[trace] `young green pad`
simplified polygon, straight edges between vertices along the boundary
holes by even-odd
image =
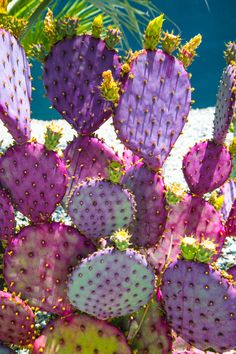
[[[81,311],[85,312],[100,319],[105,319],[123,316],[136,311],[148,302],[154,290],[154,275],[152,269],[147,262],[145,257],[138,253],[130,249],[122,251],[112,248],[108,248],[97,252],[82,261],[78,267],[74,270],[69,278],[68,285],[68,296],[72,304]]]
[[[104,321],[98,320],[82,314],[78,316],[72,316],[58,319],[54,322],[50,323],[44,330],[39,338],[38,337],[34,344],[33,354],[72,354],[76,353],[93,354],[132,354],[131,350],[128,345],[124,336],[118,329]]]

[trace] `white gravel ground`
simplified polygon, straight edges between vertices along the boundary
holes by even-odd
[[[184,180],[181,168],[183,156],[187,153],[188,149],[196,143],[202,140],[207,139],[212,137],[213,122],[214,116],[214,107],[210,107],[205,109],[194,109],[190,111],[189,118],[180,137],[178,139],[167,160],[164,165],[164,172],[165,180],[167,184],[174,182],[179,183],[186,187],[187,187],[185,180]],[[108,145],[114,147],[116,151],[122,153],[123,149],[123,145],[119,143],[114,130],[111,119],[110,118],[97,132],[98,136],[103,138]],[[32,136],[36,138],[38,141],[43,143],[45,126],[49,121],[32,120]],[[67,142],[71,141],[76,133],[65,120],[57,120],[56,122],[63,128],[64,132],[63,138],[61,140],[61,147],[65,146]],[[3,146],[6,147],[13,141],[10,135],[1,123],[0,128],[0,140],[3,140]]]

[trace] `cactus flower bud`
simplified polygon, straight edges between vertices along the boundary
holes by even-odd
[[[178,59],[182,62],[185,68],[186,68],[191,65],[196,55],[196,50],[201,43],[202,39],[202,37],[199,33],[198,35],[192,38],[192,39],[179,49]]]
[[[108,101],[110,101],[114,103],[114,104],[118,103],[120,97],[119,92],[119,83],[115,81],[114,81],[111,70],[107,70],[102,73],[103,80],[99,88],[103,97]]]
[[[61,138],[63,134],[62,132],[63,130],[61,127],[54,122],[50,122],[46,127],[45,138],[45,142],[44,144],[47,150],[52,150],[56,149],[57,145],[58,145]]]
[[[112,161],[109,165],[108,167],[109,175],[109,179],[114,183],[119,183],[121,178],[122,177],[124,173],[123,171],[123,167],[120,163],[116,161]]]
[[[150,21],[145,31],[144,42],[144,47],[145,49],[154,50],[158,44],[160,40],[163,22],[164,22],[164,14],[161,14],[161,15],[154,19]]]
[[[121,40],[121,32],[118,28],[114,28],[111,26],[110,25],[107,29],[105,38],[104,39],[106,44],[109,49],[113,49]]]
[[[92,36],[95,38],[100,38],[103,28],[103,17],[100,13],[97,17],[95,17],[92,23]]]
[[[123,230],[119,230],[115,232],[114,233],[110,238],[115,244],[116,248],[120,250],[120,251],[124,251],[132,244],[128,241],[130,241],[131,236],[127,231]]]
[[[216,245],[210,240],[203,240],[198,246],[197,253],[196,251],[195,261],[197,262],[206,263],[210,263],[212,259],[212,257],[216,252]]]
[[[181,40],[181,38],[179,35],[175,35],[172,33],[164,32],[164,36],[162,39],[162,47],[163,51],[164,51],[169,54],[173,54],[171,53],[176,50],[180,44]]]
[[[189,236],[191,237],[184,237],[182,240],[180,245],[181,255],[185,260],[192,261],[194,260],[197,252],[198,246],[197,240],[193,237]]]

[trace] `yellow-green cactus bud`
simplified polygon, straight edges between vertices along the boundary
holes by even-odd
[[[111,241],[113,241],[117,249],[119,249],[120,251],[124,251],[132,244],[128,241],[130,241],[131,236],[127,231],[123,230],[119,230],[115,232],[114,233],[111,237]]]
[[[109,165],[108,168],[109,176],[109,180],[113,182],[114,183],[119,183],[121,178],[123,175],[124,174],[123,165],[116,161],[112,161]]]
[[[169,54],[173,54],[171,53],[176,50],[179,46],[181,42],[181,38],[179,35],[175,35],[172,33],[164,32],[164,35],[161,42],[163,51]]]
[[[79,19],[75,17],[64,16],[63,18],[56,20],[55,21],[55,31],[56,41],[59,41],[65,37],[70,38],[76,35],[79,25]]]
[[[121,31],[117,28],[113,28],[112,26],[108,26],[107,30],[106,31],[106,35],[104,39],[104,40],[106,44],[109,49],[113,49],[121,40]]]
[[[229,150],[231,154],[231,155],[235,156],[236,154],[236,137],[234,137],[230,144],[229,149]]]
[[[198,35],[192,38],[192,39],[179,49],[178,58],[183,64],[185,68],[186,68],[191,65],[196,55],[196,50],[201,43],[202,39],[202,37],[199,33]]]
[[[96,38],[100,38],[103,28],[103,15],[100,14],[96,17],[95,17],[92,23],[92,36]]]
[[[116,104],[118,103],[120,97],[119,92],[119,83],[114,80],[111,70],[107,70],[102,73],[103,80],[99,88],[102,95],[106,100]]]
[[[224,200],[224,195],[222,194],[223,195],[218,195],[216,191],[213,191],[210,196],[209,200],[207,201],[212,205],[213,205],[216,210],[219,211],[221,208],[223,204]]]
[[[56,42],[56,36],[57,38],[56,32],[56,28],[55,21],[53,16],[53,12],[49,9],[48,10],[44,20],[44,29],[43,29],[47,39],[52,44]]]
[[[0,0],[0,14],[6,14],[7,12],[8,0]]]
[[[181,241],[180,245],[181,255],[185,260],[192,261],[194,260],[197,252],[198,247],[198,243],[196,239],[194,237],[190,237],[184,237]]]
[[[25,30],[28,24],[28,21],[22,18],[17,18],[13,16],[10,16],[6,14],[2,13],[0,13],[0,27],[3,28],[8,31],[14,36],[17,38],[17,39],[21,37],[21,36]]]
[[[144,47],[145,49],[154,50],[158,44],[160,40],[163,22],[164,22],[164,14],[161,14],[161,15],[154,19],[150,21],[145,31],[144,40]]]
[[[63,134],[63,129],[58,125],[54,122],[50,122],[46,127],[46,131],[44,136],[45,140],[44,144],[47,150],[52,150],[56,149]]]
[[[198,246],[197,253],[196,251],[195,261],[197,262],[206,263],[210,263],[212,260],[213,255],[216,253],[216,245],[210,240],[203,240]]]
[[[186,194],[186,192],[180,184],[176,183],[172,183],[168,188],[166,195],[167,202],[171,205],[175,205],[176,204],[184,198]]]
[[[121,70],[121,74],[124,75],[129,73],[130,71],[130,64],[127,62],[123,64]]]
[[[227,64],[230,64],[232,60],[233,61],[236,61],[236,43],[234,42],[228,42],[226,45],[226,51],[224,53],[224,57],[226,61]]]

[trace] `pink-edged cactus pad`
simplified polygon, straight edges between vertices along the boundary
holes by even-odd
[[[65,194],[67,182],[67,174],[65,165],[56,153],[48,150],[41,144],[34,142],[21,145],[14,145],[8,149],[4,155],[0,159],[0,183],[10,191],[15,207],[35,223],[40,223],[47,220],[60,202]]]
[[[230,174],[232,167],[231,155],[225,146],[221,145],[217,145],[210,141],[203,141],[205,142],[198,143],[193,146],[185,156],[183,160],[183,170],[184,176],[187,182],[191,192],[198,195],[202,195],[205,193],[210,192],[219,187],[227,180]]]
[[[29,300],[29,304],[38,307],[42,310],[51,312],[56,314],[63,315],[73,312],[73,308],[67,298],[66,291],[66,284],[67,276],[72,269],[81,259],[96,250],[92,243],[72,227],[57,223],[46,223],[39,225],[26,227],[20,231],[16,238],[12,239],[5,253],[4,260],[4,272],[6,283],[11,291],[20,292],[23,296]],[[30,270],[28,268],[30,263]]]

